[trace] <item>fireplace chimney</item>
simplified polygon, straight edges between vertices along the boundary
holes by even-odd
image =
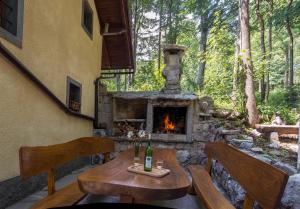
[[[163,51],[164,53],[164,61],[166,65],[166,66],[163,71],[162,74],[166,81],[165,82],[165,86],[162,90],[163,93],[170,94],[179,94],[181,91],[180,83],[182,70],[181,67],[181,61],[184,53],[186,49],[186,47],[173,44],[169,45],[166,45]]]

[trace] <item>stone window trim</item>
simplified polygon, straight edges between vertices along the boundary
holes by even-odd
[[[24,0],[18,0],[18,4],[17,19],[17,34],[15,35],[11,33],[2,27],[0,25],[0,37],[1,37],[18,47],[21,48],[22,48],[23,30],[23,25],[24,7]]]
[[[93,39],[93,28],[94,16],[93,11],[88,1],[89,0],[82,0],[82,13],[81,24],[84,30],[90,38],[92,41]],[[90,27],[92,28],[88,29],[88,28],[85,24],[85,13],[86,11],[90,13],[91,15],[92,20],[91,21],[91,25]]]
[[[80,113],[81,113],[82,99],[82,84],[75,80],[69,76],[67,76],[67,84],[66,101],[66,105],[71,112]],[[70,104],[71,100],[70,102],[71,85],[73,85],[79,89],[79,97],[78,101],[74,101],[79,103],[79,109],[77,111],[70,107]]]

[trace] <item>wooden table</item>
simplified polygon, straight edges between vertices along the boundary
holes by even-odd
[[[134,151],[131,149],[126,151],[121,152],[116,158],[109,162],[86,171],[78,176],[78,181],[80,189],[84,192],[96,195],[105,195],[120,196],[122,202],[142,202],[154,200],[163,200],[179,198],[186,195],[191,185],[186,172],[184,170],[176,160],[176,151],[173,149],[153,149],[153,162],[155,163],[157,159],[162,159],[164,162],[164,167],[170,169],[170,173],[164,177],[160,178],[151,177],[145,175],[132,173],[127,171],[127,167],[133,164]],[[141,159],[144,160],[144,150],[141,150]]]

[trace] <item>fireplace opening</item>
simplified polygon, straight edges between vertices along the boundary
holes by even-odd
[[[153,133],[158,134],[186,134],[186,119],[187,107],[154,107],[153,112]]]

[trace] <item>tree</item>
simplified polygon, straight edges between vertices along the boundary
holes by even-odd
[[[232,99],[234,107],[236,108],[238,104],[237,102],[238,96],[238,78],[242,76],[239,76],[240,64],[240,57],[239,59],[240,51],[240,30],[237,31],[237,36],[235,46],[235,53],[234,60],[233,73],[232,90]]]
[[[158,27],[159,32],[158,37],[159,35],[158,40],[158,69],[160,69],[161,61],[161,51],[162,45],[161,47],[162,33],[162,28],[163,16],[162,18],[163,12],[163,5],[164,1],[163,0],[159,0],[160,9],[159,10],[159,29]]]
[[[285,67],[286,65],[285,69],[284,74],[284,87],[287,89],[289,86],[289,48],[288,44],[285,44],[284,49],[286,63]]]
[[[251,55],[250,35],[249,24],[249,0],[241,0],[240,3],[241,16],[240,20],[241,36],[241,46],[242,66],[246,76],[245,85],[246,107],[248,119],[248,122],[251,127],[254,127],[257,122],[259,121],[257,109],[256,104],[256,100],[254,92],[255,92],[253,81],[253,69]]]
[[[291,6],[293,2],[293,0],[289,0],[289,2],[286,11],[285,24],[289,38],[289,79],[288,86],[291,87],[293,86],[294,82],[294,69],[293,71],[294,63],[294,40],[293,33],[291,27],[291,23],[290,18],[288,14],[288,13],[291,8]]]
[[[273,27],[272,23],[273,17],[273,0],[268,0],[269,6],[269,23],[268,40],[269,52],[268,61],[268,65],[266,73],[266,80],[265,95],[264,102],[267,103],[268,103],[270,88],[270,73],[271,69],[272,53],[273,48],[272,43],[272,33]]]
[[[202,14],[200,16],[200,33],[199,50],[201,55],[198,73],[197,77],[197,81],[199,88],[199,89],[203,89],[204,83],[204,79],[206,63],[206,54],[207,44],[207,40],[209,29],[209,23],[207,22],[211,21],[209,17],[208,16],[208,12],[207,10]]]
[[[255,1],[256,5],[256,11],[257,19],[259,23],[260,31],[260,41],[262,60],[262,73],[260,81],[260,86],[261,100],[262,104],[265,100],[265,96],[266,92],[265,87],[265,80],[266,62],[266,55],[265,36],[265,23],[264,18],[261,12],[261,0],[257,0]]]
[[[196,10],[196,11],[200,18],[199,31],[200,35],[199,46],[200,58],[200,62],[197,77],[197,82],[199,89],[203,89],[204,85],[204,81],[206,62],[207,41],[208,39],[209,31],[212,26],[214,19],[214,12],[218,5],[218,1],[212,4],[211,5],[211,1],[205,0],[203,1],[197,1]]]

